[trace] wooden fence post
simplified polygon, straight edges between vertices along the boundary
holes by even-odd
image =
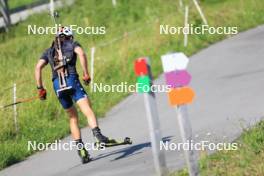
[[[5,25],[5,29],[7,33],[9,31],[8,28],[11,24],[11,21],[9,12],[8,1],[6,0],[0,0],[0,11],[3,17],[3,18]]]

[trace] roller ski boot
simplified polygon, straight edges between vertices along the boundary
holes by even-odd
[[[78,154],[80,157],[83,164],[88,163],[90,161],[91,161],[90,155],[89,154],[87,150],[85,149],[82,139],[77,139],[79,140],[75,140],[75,141],[77,148]]]
[[[94,144],[96,148],[101,149],[104,147],[111,147],[115,146],[122,145],[132,144],[132,142],[130,138],[126,137],[124,140],[120,141],[113,139],[111,139],[103,135],[102,136],[101,130],[97,127],[93,129],[92,130],[93,134],[96,140],[96,143]]]
[[[80,157],[83,164],[85,164],[91,161],[90,155],[89,154],[85,148],[80,149],[78,150],[78,154]]]

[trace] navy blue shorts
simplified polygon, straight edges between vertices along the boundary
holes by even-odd
[[[75,74],[71,74],[67,77],[66,78],[67,86],[71,86],[72,88],[70,92],[71,93],[63,94],[63,95],[59,97],[57,94],[57,90],[61,89],[60,88],[59,85],[59,81],[58,77],[53,80],[53,87],[56,94],[61,104],[64,109],[68,109],[68,108],[72,107],[73,103],[73,101],[76,102],[81,99],[87,97],[88,97],[87,94],[81,84],[78,78],[78,75]]]

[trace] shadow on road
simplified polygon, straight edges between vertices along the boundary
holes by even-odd
[[[142,153],[142,151],[141,150],[145,148],[149,148],[151,147],[151,143],[149,142],[145,142],[147,143],[143,143],[124,148],[124,149],[117,150],[109,153],[103,154],[101,154],[97,157],[93,158],[93,161],[108,157],[114,155],[116,155],[121,154],[121,155],[110,161],[113,161],[117,160],[130,156]],[[162,140],[164,142],[169,142],[173,136],[166,136],[168,137],[163,137]]]

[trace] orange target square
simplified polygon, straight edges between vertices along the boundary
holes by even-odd
[[[187,87],[179,87],[181,88],[176,88],[172,89],[168,92],[169,102],[171,106],[175,106],[179,105],[188,104],[192,102],[195,95],[194,91],[191,88]]]

